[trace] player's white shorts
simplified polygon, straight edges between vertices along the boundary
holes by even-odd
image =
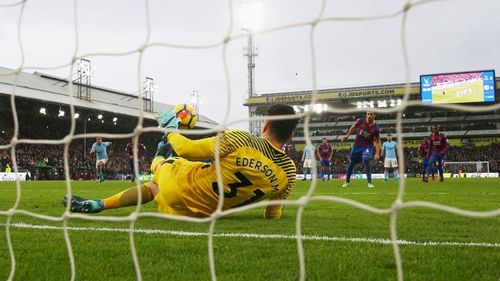
[[[303,163],[303,168],[312,168],[312,159],[305,159]]]
[[[104,166],[107,162],[108,160],[107,158],[105,159],[97,159],[96,162],[96,167],[98,167],[99,163],[103,163]]]
[[[396,158],[385,158],[384,165],[385,168],[394,168],[398,167],[398,163]]]

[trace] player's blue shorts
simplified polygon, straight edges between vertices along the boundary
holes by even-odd
[[[430,157],[429,161],[430,163],[434,163],[437,162],[439,166],[442,166],[444,162],[445,158],[445,156],[443,155],[438,155],[437,153],[433,152]]]
[[[131,168],[132,170],[134,166],[134,159],[129,159],[129,165]],[[138,162],[139,170],[140,170],[142,166],[142,163],[139,159]]]
[[[372,153],[373,149],[373,146],[365,147],[358,146],[354,145],[351,151],[350,160],[351,162],[356,163],[360,162],[363,160],[370,160],[371,158]]]
[[[330,164],[331,163],[327,160],[321,160],[321,166],[326,166],[327,168]]]

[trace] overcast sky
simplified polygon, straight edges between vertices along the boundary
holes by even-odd
[[[27,2],[23,13],[20,33],[25,56],[23,62],[18,37],[18,22],[22,6],[0,7],[0,65],[6,67],[52,67],[69,63],[77,47],[79,56],[94,53],[117,53],[136,50],[147,41],[145,1],[118,0],[111,1],[93,0],[78,1],[78,46],[75,38],[73,1],[36,0]],[[228,117],[230,122],[248,117],[248,110],[242,104],[247,92],[247,68],[243,50],[247,40],[243,37],[228,42],[225,56],[229,70],[230,92],[226,87],[222,46],[206,49],[183,49],[164,47],[150,47],[145,50],[141,65],[139,65],[139,52],[125,56],[87,56],[96,68],[92,84],[132,93],[137,92],[140,81],[146,76],[152,77],[160,88],[155,100],[170,104],[188,102],[194,89],[202,96],[201,113],[220,123],[227,116],[225,111],[231,94],[231,110]],[[430,3],[414,7],[409,13],[406,31],[411,69],[411,82],[417,81],[420,74],[489,69],[500,69],[500,0],[451,0]],[[317,66],[317,85],[318,89],[406,82],[400,34],[402,15],[390,19],[371,21],[329,21],[320,23],[315,30],[314,42]],[[234,1],[232,12],[227,1],[188,0],[178,1],[151,0],[149,9],[150,13],[151,33],[148,43],[163,43],[196,46],[220,43],[229,31],[231,12],[234,20],[231,36],[242,34],[237,13],[241,1]],[[311,89],[313,85],[310,45],[311,27],[303,26],[255,36],[259,52],[256,62],[256,93]],[[267,0],[263,2],[263,29],[311,21],[319,15],[322,1]],[[323,17],[353,17],[391,14],[401,10],[405,0],[344,0],[340,1],[327,1]],[[69,68],[40,71],[66,77],[69,73]],[[229,125],[233,128],[247,128],[247,122]],[[0,5],[19,1],[2,0]],[[142,70],[142,79],[138,78],[139,66]]]

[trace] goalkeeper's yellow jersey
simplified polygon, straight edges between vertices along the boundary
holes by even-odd
[[[224,196],[223,210],[242,206],[265,199],[280,200],[286,199],[294,186],[296,175],[296,168],[294,162],[280,149],[274,146],[266,139],[253,136],[247,132],[236,130],[231,130],[221,133],[218,148],[221,168]],[[160,190],[155,199],[159,212],[197,217],[207,217],[215,211],[220,198],[216,172],[216,166],[214,162],[203,162],[203,160],[214,160],[216,148],[216,137],[194,140],[190,140],[177,133],[173,132],[168,135],[168,140],[179,157],[172,157],[167,159],[156,157],[152,166],[157,166],[153,180],[158,185]],[[281,218],[282,205],[274,205],[266,207],[265,218]]]

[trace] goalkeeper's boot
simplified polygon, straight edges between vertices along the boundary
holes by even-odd
[[[349,182],[345,182],[342,184],[342,188],[345,188],[349,186],[351,184]]]
[[[422,182],[426,182],[427,183],[428,182],[428,178],[427,177],[423,177],[425,178],[422,178]]]
[[[442,176],[439,181],[440,182],[444,182],[444,178]]]
[[[68,202],[71,201],[71,205],[70,210],[71,212],[82,213],[98,213],[104,210],[104,204],[103,200],[96,200],[86,199],[76,196],[70,196],[72,197],[65,196],[63,200],[64,207],[65,206],[67,206]]]
[[[370,188],[375,188],[375,187],[372,183],[368,183],[367,186]]]

